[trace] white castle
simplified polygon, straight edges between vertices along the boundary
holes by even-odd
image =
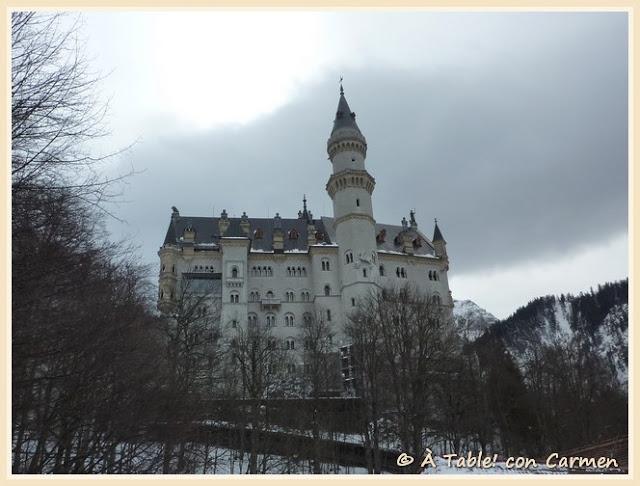
[[[179,295],[182,282],[190,282],[194,290],[207,291],[220,304],[221,329],[231,329],[252,324],[265,324],[271,328],[271,334],[282,341],[288,350],[301,350],[301,325],[305,320],[319,317],[332,324],[337,348],[346,345],[342,328],[349,314],[358,304],[359,300],[377,288],[399,286],[409,283],[447,309],[453,307],[447,276],[449,265],[445,241],[436,222],[432,239],[427,238],[418,228],[414,212],[399,225],[379,224],[374,219],[372,201],[375,180],[365,168],[367,143],[346,100],[341,85],[338,107],[326,149],[333,168],[325,188],[333,203],[333,217],[314,218],[307,208],[305,199],[297,218],[285,219],[276,214],[274,218],[250,218],[244,212],[241,218],[230,218],[224,209],[219,217],[183,217],[174,206],[164,243],[158,253],[161,261],[158,308],[162,311],[171,311]]]

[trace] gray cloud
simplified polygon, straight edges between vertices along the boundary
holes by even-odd
[[[323,188],[331,170],[325,147],[338,99],[335,79],[344,73],[346,96],[369,143],[367,168],[378,181],[374,195],[374,215],[379,222],[397,223],[415,207],[421,229],[430,236],[436,215],[449,245],[453,271],[464,274],[541,258],[558,258],[605,241],[627,230],[627,31],[625,14],[533,15],[530,23],[521,13],[518,19],[480,47],[468,44],[467,57],[482,48],[484,62],[443,63],[435,69],[391,69],[366,63],[355,69],[329,72],[324,79],[302,86],[286,106],[247,125],[200,132],[148,135],[130,155],[136,168],[145,171],[131,180],[126,195],[132,202],[117,209],[129,223],[127,227],[112,226],[117,233],[128,232],[142,245],[144,259],[155,263],[155,252],[163,240],[172,205],[178,206],[182,214],[206,215],[226,209],[232,214],[295,216],[301,204],[302,193],[306,193],[315,216],[331,215],[331,202]],[[512,39],[514,45],[498,48],[495,58],[488,55],[487,48]],[[522,33],[518,21],[529,27]]]

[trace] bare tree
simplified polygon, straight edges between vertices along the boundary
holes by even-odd
[[[313,474],[321,474],[322,470],[319,450],[321,435],[321,426],[319,414],[320,406],[320,399],[327,396],[339,386],[338,367],[338,357],[333,344],[334,333],[331,325],[322,318],[322,313],[315,317],[310,315],[303,321],[302,334],[304,350],[303,355],[303,377],[306,393],[312,400],[311,428],[314,447],[313,453],[312,470]],[[328,428],[329,424],[324,421],[323,425]]]
[[[204,409],[204,403],[211,398],[215,389],[221,378],[219,374],[222,355],[220,344],[220,318],[221,302],[215,288],[216,281],[211,279],[195,279],[193,275],[187,272],[182,278],[178,287],[177,297],[174,301],[171,310],[162,322],[163,329],[167,342],[167,361],[169,370],[164,411],[167,425],[165,432],[166,436],[163,455],[163,473],[187,472],[187,438],[193,431]],[[173,467],[174,449],[178,442],[177,464]]]
[[[108,105],[99,99],[100,75],[92,71],[84,53],[84,47],[80,38],[80,17],[73,19],[68,14],[25,12],[12,12],[11,76],[12,156],[12,190],[14,198],[29,197],[33,194],[64,191],[66,195],[75,197],[106,211],[104,203],[118,194],[116,183],[131,173],[111,178],[100,175],[100,164],[123,150],[97,155],[95,141],[108,134],[104,121]]]
[[[367,404],[370,421],[364,437],[372,442],[371,446],[374,452],[378,449],[380,431],[378,427],[383,414],[389,415],[395,427],[396,436],[403,450],[415,456],[422,455],[427,444],[427,432],[434,419],[433,384],[435,379],[448,371],[447,362],[456,349],[456,339],[446,309],[429,296],[421,293],[409,286],[399,288],[385,289],[372,293],[368,298],[361,301],[352,316],[346,330],[353,343],[357,353],[359,370],[360,390]],[[373,463],[376,471],[379,459]]]
[[[272,336],[269,326],[255,323],[247,326],[238,325],[230,342],[230,354],[231,374],[237,374],[240,378],[240,398],[245,406],[247,423],[240,424],[241,428],[249,427],[250,433],[248,473],[253,474],[258,474],[258,452],[260,448],[260,432],[267,427],[268,423],[262,401],[266,399],[281,393],[281,388],[286,376],[287,366],[292,364],[291,359],[285,348],[285,344]],[[264,460],[262,465],[263,473],[268,464]]]

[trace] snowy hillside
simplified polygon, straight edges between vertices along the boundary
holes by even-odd
[[[607,284],[594,291],[576,296],[569,295],[540,297],[521,308],[508,318],[495,325],[493,329],[502,340],[520,368],[524,369],[525,362],[531,358],[531,351],[542,347],[549,348],[564,344],[569,345],[576,349],[588,349],[604,361],[620,385],[626,388],[628,379],[628,321],[627,282]]]
[[[454,300],[453,316],[459,334],[467,340],[472,341],[476,339],[480,336],[492,325],[498,321],[496,317],[470,300]]]

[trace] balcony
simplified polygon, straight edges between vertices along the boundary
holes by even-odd
[[[269,297],[265,297],[261,299],[261,303],[262,309],[273,309],[280,306],[281,304],[281,300],[271,296]]]

